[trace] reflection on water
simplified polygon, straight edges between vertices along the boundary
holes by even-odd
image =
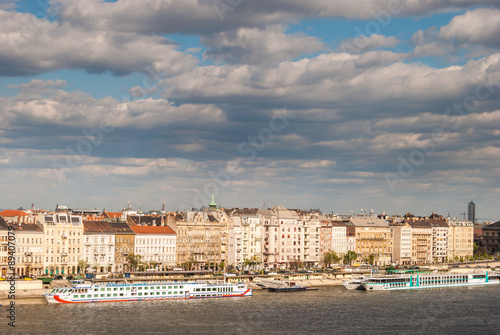
[[[286,293],[273,293],[255,289],[253,297],[219,299],[81,304],[46,305],[41,303],[19,305],[17,309],[16,332],[20,333],[89,334],[107,333],[114,334],[144,333],[193,334],[333,334],[343,333],[356,334],[399,334],[403,333],[442,334],[496,334],[500,328],[500,322],[496,310],[500,296],[500,285],[493,286],[382,292],[348,291],[341,287],[322,287],[317,291]],[[0,327],[0,332],[7,326],[5,321]]]

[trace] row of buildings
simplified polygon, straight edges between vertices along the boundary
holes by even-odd
[[[18,275],[33,274],[71,274],[86,271],[109,272],[125,272],[131,270],[129,255],[139,255],[143,264],[147,267],[163,270],[181,266],[196,269],[212,269],[253,267],[273,269],[304,266],[311,267],[321,266],[325,252],[334,251],[341,257],[349,251],[356,253],[358,262],[369,262],[376,265],[433,263],[472,258],[474,238],[472,221],[445,218],[434,213],[428,217],[416,217],[410,214],[400,217],[391,217],[384,215],[343,216],[322,214],[317,211],[292,210],[279,206],[268,209],[220,209],[213,200],[205,210],[170,213],[159,212],[145,216],[129,209],[119,212],[74,210],[58,207],[55,212],[11,210],[0,212],[0,265],[3,277],[7,270],[7,231],[9,225],[15,228],[16,240],[16,271]]]

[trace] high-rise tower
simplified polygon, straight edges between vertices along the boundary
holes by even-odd
[[[472,200],[468,205],[468,220],[473,222],[474,225],[476,223],[475,208],[475,204]]]

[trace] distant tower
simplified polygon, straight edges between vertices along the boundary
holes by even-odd
[[[468,216],[467,218],[468,220],[473,222],[474,225],[476,222],[475,209],[475,205],[473,201],[471,201],[468,205]]]

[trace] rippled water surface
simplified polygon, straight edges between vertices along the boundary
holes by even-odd
[[[49,305],[41,304],[17,305],[15,332],[7,326],[6,311],[2,306],[0,333],[45,334],[129,334],[133,333],[156,334],[346,334],[500,334],[500,284],[494,286],[382,292],[348,291],[341,287],[322,287],[317,291],[286,293],[272,293],[255,289],[253,297],[241,298],[145,302]]]

